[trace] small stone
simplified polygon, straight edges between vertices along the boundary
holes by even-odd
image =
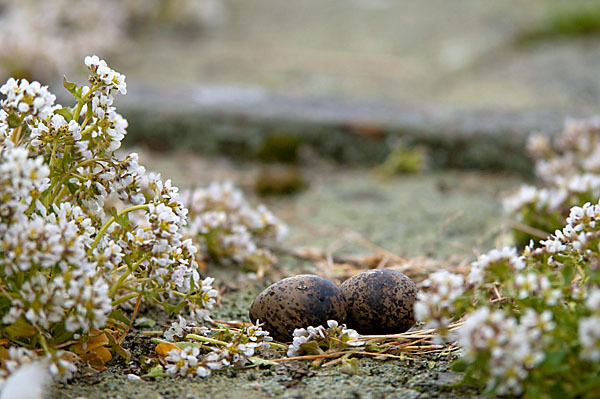
[[[127,374],[127,379],[131,381],[142,381],[141,377],[138,376],[134,374]]]

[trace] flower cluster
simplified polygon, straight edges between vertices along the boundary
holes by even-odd
[[[454,302],[465,292],[464,281],[462,276],[443,270],[431,274],[423,283],[423,287],[427,289],[427,294],[423,291],[419,291],[414,308],[415,312],[415,317],[425,323],[425,328],[434,328],[438,329],[442,338],[447,338],[447,328],[451,322],[455,317],[455,307]]]
[[[567,120],[563,133],[558,139],[554,147],[545,136],[537,135],[531,137],[528,144],[528,150],[536,161],[536,175],[542,184],[540,188],[530,185],[524,185],[516,192],[505,200],[504,207],[508,214],[520,223],[543,232],[553,232],[563,225],[571,207],[590,201],[595,202],[600,196],[600,117],[583,120]],[[515,234],[518,242],[523,245],[535,237],[523,230],[516,230]]]
[[[0,314],[3,341],[46,356],[51,374],[71,375],[77,356],[72,352],[62,352],[52,348],[67,346],[72,340],[85,342],[90,333],[111,326],[127,325],[112,318],[112,313],[121,307],[125,310],[133,303],[154,303],[173,313],[187,309],[196,321],[206,320],[217,295],[210,278],[201,279],[196,258],[197,249],[191,239],[184,238],[187,210],[179,198],[178,189],[156,175],[148,175],[135,153],[120,158],[114,153],[126,133],[127,123],[112,105],[114,92],[126,93],[125,76],[113,70],[95,55],[84,59],[90,75],[87,87],[65,81],[65,87],[77,99],[73,108],[55,104],[55,96],[37,82],[10,79],[0,87],[0,287]],[[12,372],[9,360],[2,362],[5,372]],[[148,191],[142,189],[142,182],[147,182]]]
[[[500,273],[514,273],[522,270],[525,266],[524,262],[517,254],[516,248],[507,246],[500,250],[496,249],[491,250],[490,252],[482,255],[471,265],[471,269],[468,280],[470,284],[481,285],[485,283],[489,283],[494,281],[485,280],[485,275],[494,275]],[[493,273],[489,273],[490,269],[494,269]]]
[[[346,328],[345,324],[339,325],[338,321],[332,320],[327,321],[327,328],[320,326],[315,327],[311,326],[306,328],[296,329],[293,333],[293,342],[289,346],[287,352],[287,357],[293,357],[305,354],[320,354],[326,351],[332,352],[342,350],[349,347],[365,346],[365,342],[360,340],[358,334],[355,330]]]
[[[591,315],[580,319],[578,327],[578,337],[582,346],[581,357],[584,359],[596,362],[600,362],[600,288],[597,287],[591,290],[585,303]]]
[[[489,307],[481,307],[466,318],[464,326],[459,330],[458,343],[463,348],[465,357],[476,362],[483,358],[489,370],[488,388],[493,388],[497,394],[503,395],[508,394],[520,395],[523,391],[523,381],[527,378],[529,371],[538,365],[546,357],[543,348],[543,334],[553,329],[555,324],[552,320],[552,313],[546,310],[541,315],[536,313],[533,309],[526,309],[519,321],[500,310],[490,311]]]
[[[74,67],[70,60],[80,59],[92,48],[99,52],[113,51],[128,40],[132,25],[140,26],[158,22],[163,23],[209,26],[222,24],[226,17],[226,9],[221,0],[88,0],[84,2],[76,0],[20,0],[0,2],[0,46],[3,50],[0,54],[0,77],[15,76],[40,79],[51,79],[56,73]]]
[[[197,238],[209,255],[220,261],[230,260],[242,264],[249,270],[255,270],[258,263],[274,263],[273,255],[267,250],[260,247],[268,240],[279,240],[286,234],[287,228],[263,205],[254,208],[245,200],[241,191],[237,189],[229,182],[221,183],[215,182],[205,188],[182,192],[182,201],[187,205],[190,212],[186,232],[189,236]]]
[[[193,323],[189,323],[181,316],[178,323],[173,323],[172,327],[165,333],[165,337],[171,340],[178,336],[182,337],[184,335],[187,340],[180,340],[164,355],[165,370],[166,374],[173,376],[191,377],[195,376],[206,377],[210,375],[211,371],[224,369],[231,366],[236,367],[242,367],[248,363],[250,358],[257,352],[269,349],[272,339],[267,331],[262,330],[258,324],[242,328],[236,331],[224,328],[214,332],[207,329],[200,329],[201,335],[187,333],[194,328]],[[157,348],[164,344],[160,343]]]
[[[62,351],[57,351],[52,354],[48,354],[45,358],[40,358],[32,351],[22,347],[12,346],[7,349],[2,346],[1,350],[3,361],[0,370],[0,390],[2,390],[6,382],[8,377],[12,375],[20,369],[29,365],[38,364],[44,367],[50,375],[59,378],[70,378],[76,369],[72,362],[67,359],[66,352]],[[49,362],[50,366],[46,366]]]
[[[471,383],[479,384],[500,395],[549,396],[551,391],[564,392],[566,397],[585,394],[585,386],[599,383],[600,359],[600,204],[587,204],[570,208],[564,227],[537,244],[532,242],[519,254],[516,249],[508,247],[482,255],[473,263],[467,280],[447,272],[436,272],[426,281],[415,305],[416,317],[436,328],[443,337],[448,338],[448,324],[453,320],[464,316],[464,323],[458,330],[457,340],[465,356],[456,364],[457,370],[465,371],[465,379]],[[573,370],[578,370],[577,377],[573,381]],[[546,381],[556,381],[549,386]]]

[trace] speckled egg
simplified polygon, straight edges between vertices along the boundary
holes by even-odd
[[[415,283],[408,277],[400,272],[384,269],[374,269],[360,273],[345,281],[340,288],[347,303],[347,314],[346,323],[349,328],[355,329],[362,334],[390,334],[404,332],[415,324],[413,308],[418,289]]]
[[[275,340],[282,341],[290,341],[295,328],[304,328],[308,326],[326,325],[328,320],[336,320],[343,324],[346,314],[346,304],[342,293],[337,285],[327,279],[314,275],[299,275],[292,277],[286,278],[266,288],[254,301],[250,308],[249,313],[252,322],[259,320]]]

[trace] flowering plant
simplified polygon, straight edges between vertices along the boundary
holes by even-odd
[[[580,205],[587,202],[595,202],[600,196],[600,117],[583,120],[567,120],[562,135],[557,138],[554,146],[547,137],[540,134],[534,135],[528,140],[527,150],[535,160],[535,174],[543,186],[523,185],[504,201],[505,210],[516,222],[515,237],[519,245],[524,246],[532,239],[541,240],[550,233],[563,226],[572,206]]]
[[[346,325],[340,325],[336,320],[328,320],[326,328],[320,325],[316,327],[310,326],[306,328],[295,329],[293,333],[293,342],[289,346],[287,352],[287,357],[292,357],[299,356],[304,354],[313,355],[321,354],[325,352],[330,352],[341,351],[347,348],[352,347],[364,346],[365,342],[360,340],[357,331],[346,328]]]
[[[164,333],[166,340],[154,339],[157,344],[156,351],[164,365],[156,365],[149,374],[154,377],[163,374],[172,376],[191,377],[195,376],[206,377],[210,375],[212,370],[219,370],[229,367],[242,367],[251,362],[268,362],[252,356],[256,353],[268,350],[272,344],[272,337],[258,325],[242,325],[240,329],[235,330],[225,327],[214,330],[196,327],[194,322],[188,322],[184,317],[179,317],[179,321],[173,323],[170,329]]]
[[[129,356],[119,345],[141,304],[152,303],[162,306],[170,315],[188,309],[193,319],[200,321],[206,318],[215,301],[216,291],[211,287],[212,279],[201,280],[195,256],[197,249],[191,240],[182,237],[188,211],[179,199],[178,189],[156,175],[146,173],[134,152],[120,159],[115,153],[126,132],[127,123],[113,106],[113,93],[126,94],[125,76],[113,70],[95,55],[84,59],[90,73],[88,86],[79,86],[64,79],[64,86],[75,98],[75,106],[67,107],[55,104],[55,96],[37,82],[9,79],[0,89],[3,98],[0,102],[0,292],[1,338],[0,355],[3,376],[18,364],[34,358],[47,357],[52,374],[68,377],[75,369],[72,363],[78,360],[110,359],[112,351]],[[86,345],[93,341],[103,341],[110,349],[98,344],[92,354]],[[130,321],[121,310],[134,307]],[[141,188],[143,180],[150,190],[143,192]]]
[[[287,233],[287,227],[263,205],[254,208],[245,200],[241,191],[228,182],[221,183],[215,181],[206,188],[182,191],[182,202],[188,206],[189,212],[185,233],[193,238],[212,259],[218,262],[232,262],[240,264],[248,271],[257,271],[261,265],[272,265],[276,261],[274,255],[262,245],[269,240],[279,240]]]
[[[530,397],[594,397],[600,386],[600,218],[600,205],[573,206],[563,228],[538,244],[530,243],[521,254],[509,247],[483,255],[474,263],[467,278],[447,272],[433,273],[424,284],[426,291],[419,293],[415,308],[416,317],[438,330],[441,338],[457,339],[464,357],[455,364],[455,370],[465,371],[465,382],[487,386],[488,391],[501,395],[509,394]],[[448,330],[448,323],[457,318],[464,318],[464,323],[455,337]]]

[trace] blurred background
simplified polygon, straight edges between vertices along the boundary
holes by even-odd
[[[207,184],[211,179],[228,179],[261,197],[302,193],[287,202],[268,200],[289,224],[313,224],[311,228],[292,229],[292,243],[333,242],[331,230],[315,234],[322,225],[358,232],[378,244],[407,255],[426,255],[440,258],[455,254],[472,255],[472,248],[492,248],[501,214],[501,194],[533,175],[533,163],[526,153],[526,138],[535,130],[553,137],[561,132],[564,118],[594,116],[600,103],[600,1],[560,0],[301,0],[0,0],[0,78],[23,77],[46,83],[65,105],[71,101],[61,87],[63,74],[80,83],[87,77],[82,57],[95,53],[128,78],[128,96],[116,99],[117,108],[130,122],[125,143],[142,152],[142,162],[184,186]]]
[[[255,99],[265,90],[289,95],[403,102],[464,108],[543,109],[590,112],[595,111],[600,93],[596,70],[600,56],[597,34],[600,30],[600,2],[571,0],[431,1],[399,0],[308,0],[289,2],[270,0],[0,0],[0,71],[1,76],[24,76],[49,82],[63,73],[81,72],[82,56],[93,53],[108,60],[110,65],[127,74],[132,85],[160,87],[205,87],[197,94],[206,101],[218,102],[239,97],[242,102]]]

